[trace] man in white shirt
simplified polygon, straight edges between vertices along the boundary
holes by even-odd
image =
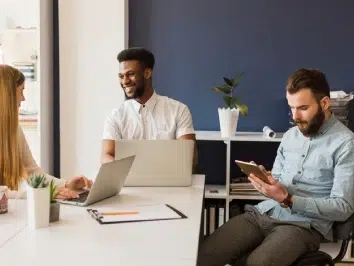
[[[153,69],[155,62],[154,55],[149,51],[143,48],[134,47],[126,49],[120,52],[117,57],[119,64],[119,77],[121,86],[125,94],[126,100],[119,108],[115,108],[105,121],[104,126],[103,141],[101,159],[101,163],[105,163],[114,160],[115,154],[115,140],[120,139],[187,139],[195,140],[195,134],[193,126],[192,117],[189,108],[180,102],[167,97],[158,95],[152,87],[152,79]],[[195,149],[193,164],[195,166],[197,159],[197,154]]]

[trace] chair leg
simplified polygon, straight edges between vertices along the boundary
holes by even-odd
[[[341,262],[345,255],[347,251],[350,240],[343,240],[341,246],[339,253],[333,260],[335,264],[336,263]]]

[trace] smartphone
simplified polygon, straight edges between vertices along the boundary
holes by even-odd
[[[257,164],[253,163],[236,160],[235,159],[235,163],[241,168],[242,172],[244,172],[248,176],[252,173],[258,177],[264,182],[268,184],[270,184],[268,179],[266,175]]]

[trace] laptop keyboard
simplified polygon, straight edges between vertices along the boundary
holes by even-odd
[[[79,194],[79,198],[67,199],[67,201],[78,202],[85,202],[89,194],[89,191],[84,192]]]

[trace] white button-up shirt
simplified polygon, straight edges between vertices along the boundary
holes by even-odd
[[[103,138],[105,140],[130,139],[177,139],[182,136],[188,134],[194,134],[192,118],[189,108],[184,104],[165,96],[161,96],[154,92],[150,99],[145,104],[141,104],[133,99],[126,100],[119,108],[114,109],[110,115],[105,119]]]

